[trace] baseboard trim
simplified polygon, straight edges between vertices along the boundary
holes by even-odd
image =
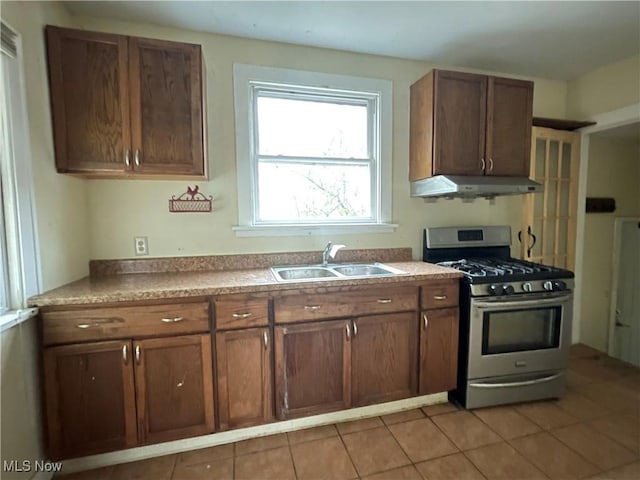
[[[434,404],[447,402],[447,392],[434,394],[390,402],[302,418],[277,422],[269,424],[222,432],[191,438],[113,452],[72,459],[63,462],[63,473],[70,473],[146,459],[203,448],[240,441],[252,438],[297,430],[340,422],[393,413]],[[34,480],[49,480],[50,477],[34,477]]]

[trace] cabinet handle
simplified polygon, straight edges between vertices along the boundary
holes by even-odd
[[[438,300],[445,300],[447,299],[447,295],[435,295],[434,294],[433,299]]]
[[[172,318],[162,318],[161,321],[165,323],[175,323],[183,321],[185,319],[182,317],[176,317]]]
[[[140,166],[140,150],[136,148],[134,160],[135,164],[135,166]]]
[[[351,338],[351,331],[349,323],[347,323],[346,326],[346,336],[348,342]]]
[[[124,364],[127,365],[128,361],[128,351],[127,344],[124,344],[122,348],[122,355]]]
[[[494,167],[493,160],[492,158],[491,158],[489,158],[489,171],[492,172],[493,170],[493,165]]]
[[[245,319],[251,316],[253,314],[250,312],[247,312],[243,313],[233,313],[232,316],[235,319]]]
[[[135,356],[136,364],[140,364],[141,353],[141,349],[140,345],[136,345],[135,350]]]
[[[388,304],[392,303],[392,299],[387,298],[385,299],[379,299],[378,298],[377,303],[384,304]]]
[[[481,158],[481,170],[484,171],[486,166],[485,159],[483,158]]]
[[[126,149],[125,154],[124,162],[127,167],[130,167],[130,150],[128,149]]]
[[[356,337],[358,333],[358,329],[357,324],[354,320],[353,322],[353,335],[354,339]]]
[[[428,318],[426,314],[423,314],[423,316],[424,328],[427,329],[428,327]]]
[[[263,332],[263,337],[265,351],[268,347],[268,334],[265,330],[265,332]]]
[[[311,311],[315,311],[320,309],[322,307],[319,305],[305,305],[304,308],[304,310]]]

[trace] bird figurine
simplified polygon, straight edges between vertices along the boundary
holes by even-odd
[[[187,194],[191,196],[191,200],[194,200],[195,195],[198,193],[199,187],[198,185],[194,185],[196,186],[192,189],[189,185],[187,189]]]

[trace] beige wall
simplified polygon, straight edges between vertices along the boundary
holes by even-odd
[[[424,226],[510,223],[518,228],[521,198],[498,198],[492,206],[485,200],[477,200],[473,203],[441,200],[434,204],[410,198],[408,180],[408,138],[409,86],[433,66],[427,63],[245,39],[143,25],[136,25],[94,18],[75,18],[82,28],[197,43],[202,45],[207,69],[209,165],[212,179],[208,182],[198,182],[201,191],[214,196],[214,212],[210,214],[169,214],[166,201],[173,195],[185,192],[188,181],[89,181],[91,258],[117,258],[133,256],[133,236],[148,235],[150,255],[163,256],[320,249],[330,239],[355,247],[411,246],[417,259],[421,250],[421,230]],[[237,238],[230,228],[238,223],[236,183],[234,118],[232,80],[232,66],[234,62],[386,79],[393,80],[393,222],[401,225],[395,233],[301,237]],[[535,79],[534,113],[541,116],[564,117],[566,102],[566,83]]]
[[[640,184],[640,145],[635,141],[606,138],[593,134],[590,138],[587,193],[587,197],[614,197],[616,202],[616,211],[612,213],[587,213],[585,220],[583,274],[584,281],[581,296],[581,341],[603,351],[607,351],[609,313],[611,293],[613,236],[615,217],[640,216],[640,196],[637,189]]]
[[[596,114],[611,111],[640,102],[640,55],[635,55],[624,60],[601,67],[573,81],[568,83],[567,108],[567,117],[579,120],[587,119]]]
[[[33,162],[36,213],[44,290],[49,289],[87,275],[89,254],[87,201],[85,181],[56,174],[54,166],[53,148],[45,58],[43,25],[47,24],[72,25],[72,20],[61,6],[53,3],[10,2],[2,1],[0,13],[3,19],[21,35],[23,46],[24,79],[26,88],[31,150]],[[42,459],[41,424],[37,345],[37,320],[33,319],[0,333],[0,368],[1,460],[33,460]],[[30,478],[32,474],[2,472],[2,480]]]

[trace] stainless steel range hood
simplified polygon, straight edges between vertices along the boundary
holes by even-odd
[[[516,177],[484,176],[464,176],[441,175],[411,182],[411,197],[433,197],[466,198],[482,197],[491,198],[497,196],[541,192],[544,186],[527,178]]]

